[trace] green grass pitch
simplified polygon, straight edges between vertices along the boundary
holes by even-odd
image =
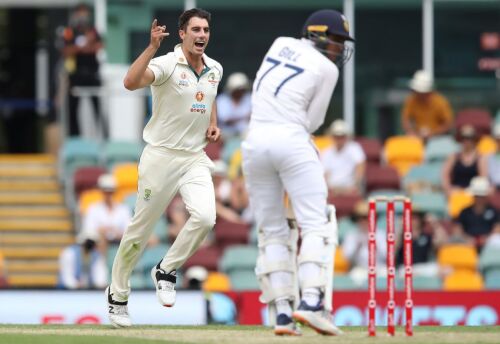
[[[378,328],[377,338],[368,338],[366,327],[343,327],[345,334],[340,337],[328,337],[320,336],[308,329],[303,329],[303,337],[276,337],[269,328],[257,326],[134,326],[128,329],[115,329],[108,325],[97,326],[91,325],[74,326],[70,325],[0,325],[0,343],[11,344],[95,344],[120,344],[145,343],[149,344],[164,343],[257,343],[261,344],[286,343],[305,343],[309,344],[324,343],[360,344],[367,343],[466,343],[500,343],[500,326],[460,327],[415,327],[413,337],[407,338],[404,334],[404,328],[397,328],[396,337],[388,337],[385,328]]]

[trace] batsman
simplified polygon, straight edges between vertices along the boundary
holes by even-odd
[[[318,10],[305,21],[301,38],[281,37],[276,39],[265,56],[254,82],[252,100],[252,111],[248,135],[242,144],[243,168],[251,205],[254,212],[259,230],[259,255],[256,268],[256,272],[262,292],[260,300],[268,305],[275,335],[301,335],[295,321],[309,326],[322,335],[338,335],[343,332],[334,325],[331,314],[332,302],[333,261],[338,238],[335,208],[327,205],[327,188],[317,151],[310,135],[323,124],[328,106],[339,76],[339,69],[351,56],[352,48],[343,43],[355,40],[350,36],[348,22],[342,14],[333,10]],[[292,205],[297,226],[288,224],[284,199],[285,191]],[[297,256],[298,225],[300,229],[301,246]]]

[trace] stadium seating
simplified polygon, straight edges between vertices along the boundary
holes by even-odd
[[[500,248],[495,247],[486,245],[483,249],[480,255],[479,263],[479,267],[482,273],[485,274],[490,270],[500,270]]]
[[[448,213],[451,218],[456,218],[460,213],[463,209],[469,206],[473,203],[473,196],[466,191],[463,191],[453,191],[450,195],[448,199]]]
[[[489,111],[485,109],[471,108],[461,110],[457,113],[455,121],[455,128],[458,129],[465,125],[472,125],[476,130],[480,136],[489,134],[491,129],[492,121],[491,115]],[[455,131],[458,132],[458,130]]]
[[[215,235],[215,239],[219,247],[224,248],[229,245],[242,244],[246,244],[248,241],[250,226],[246,224],[243,224],[230,222],[221,218],[217,218],[214,231]]]
[[[344,218],[338,218],[338,225],[339,239],[340,243],[342,243],[347,233],[351,231],[357,231],[358,229],[357,225],[351,219],[347,217],[342,217]]]
[[[442,281],[441,279],[437,277],[415,276],[413,278],[413,288],[416,290],[441,290],[442,286]]]
[[[384,156],[389,165],[395,167],[400,176],[404,176],[413,165],[418,165],[423,161],[425,149],[423,143],[419,138],[412,136],[394,136],[387,139],[384,146]]]
[[[104,151],[104,159],[107,167],[111,169],[114,165],[118,163],[129,162],[138,162],[144,146],[140,143],[127,141],[110,141],[105,144],[103,151]]]
[[[97,180],[101,175],[106,173],[106,169],[102,167],[98,166],[93,166],[89,167],[83,167],[79,168],[75,171],[73,179],[74,195],[78,198],[83,191],[90,189],[97,188]]]
[[[209,271],[215,271],[218,269],[218,265],[220,256],[220,251],[219,247],[213,246],[208,246],[204,247],[200,247],[186,262],[182,268],[187,269],[190,267],[195,266],[202,266]]]
[[[448,291],[481,291],[484,287],[484,282],[482,276],[476,271],[460,270],[456,271],[445,277],[443,285],[443,290]]]
[[[229,278],[226,274],[219,272],[209,272],[207,278],[204,282],[202,288],[205,292],[226,292],[231,290],[231,283]]]
[[[499,290],[500,288],[500,269],[496,268],[498,269],[492,269],[485,273],[485,288],[488,289]]]
[[[430,138],[426,145],[425,150],[425,160],[430,162],[437,161],[442,161],[446,160],[448,156],[455,153],[459,151],[460,146],[451,135],[445,135],[441,136]]]
[[[258,254],[258,248],[254,246],[248,245],[234,245],[224,250],[222,257],[219,263],[219,270],[226,273],[230,273],[235,270],[243,270],[245,269],[254,271]]]
[[[477,145],[477,149],[480,154],[485,155],[491,154],[495,153],[497,149],[497,145],[495,139],[488,135],[483,135],[485,136],[482,136]]]
[[[379,139],[373,138],[362,137],[358,137],[354,140],[360,144],[366,156],[367,162],[368,164],[372,163],[373,164],[379,164],[381,159],[382,149],[382,145]]]
[[[236,246],[229,247],[225,250],[219,264],[219,270],[225,273],[229,276],[233,290],[253,290],[258,289],[258,285],[254,270],[258,254],[258,247],[247,245],[234,245]]]
[[[159,263],[163,258],[167,252],[170,246],[166,244],[159,244],[154,246],[145,248],[135,268],[136,271],[142,271],[146,276],[149,276],[151,268]]]
[[[443,163],[439,161],[435,161],[433,162],[429,162],[418,165],[413,166],[406,175],[402,179],[403,188],[409,193],[417,192],[422,191],[426,191],[439,190],[441,187],[441,174]]]
[[[103,201],[104,200],[104,196],[103,192],[99,189],[90,189],[82,192],[79,198],[78,206],[79,212],[81,215],[85,214],[88,209],[92,204]]]
[[[366,192],[369,192],[380,189],[387,189],[400,190],[400,181],[398,173],[393,167],[389,166],[383,166],[371,164],[368,164],[366,168],[365,179],[365,186]]]
[[[319,151],[320,153],[324,151],[330,147],[334,144],[334,142],[331,136],[327,135],[324,135],[320,136],[314,136],[314,143],[316,147]]]
[[[334,269],[335,273],[343,274],[349,271],[350,264],[348,260],[345,257],[342,250],[342,247],[338,246],[336,250],[334,260]]]
[[[329,191],[328,203],[334,205],[336,209],[336,213],[338,218],[346,216],[349,216],[352,212],[355,206],[358,202],[362,200],[362,196],[357,194],[353,194],[335,195]]]
[[[137,192],[138,174],[138,167],[137,163],[122,163],[115,166],[112,173],[115,178],[117,184],[117,188],[116,192],[119,196],[117,198],[122,200],[130,194]]]
[[[336,290],[344,290],[348,291],[362,288],[354,282],[348,274],[337,274],[337,272],[334,276],[333,289]]]
[[[447,202],[445,197],[443,193],[437,192],[421,192],[417,193],[414,193],[411,197],[413,205],[413,209],[426,213],[430,213],[440,218],[446,217],[447,213]]]
[[[98,166],[100,159],[100,146],[94,141],[81,138],[68,138],[64,143],[62,147],[60,156],[61,158],[60,168],[62,173],[60,173],[61,177],[68,176],[72,176],[74,172],[78,167],[91,166]]]
[[[448,244],[443,246],[438,250],[437,259],[440,266],[445,267],[451,267],[453,270],[458,271],[466,270],[471,271],[476,271],[478,264],[478,256],[475,247],[469,245],[461,244]]]

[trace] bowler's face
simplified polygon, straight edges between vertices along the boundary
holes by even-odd
[[[180,37],[183,41],[183,46],[186,51],[193,55],[198,56],[202,56],[203,55],[209,40],[210,34],[210,30],[209,25],[207,20],[197,17],[192,17],[189,21],[186,27],[186,30],[179,30]]]

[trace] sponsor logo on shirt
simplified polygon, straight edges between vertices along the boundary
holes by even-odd
[[[208,76],[208,82],[213,86],[211,87],[215,87],[218,83],[219,82],[216,78],[215,73],[211,72]]]
[[[205,96],[205,95],[202,91],[198,91],[195,95],[195,98],[198,103],[192,104],[192,106],[190,110],[192,112],[198,112],[204,114],[206,111],[206,105],[199,102],[202,102]]]
[[[185,79],[187,79],[187,74],[184,72],[183,72],[180,74],[181,80],[179,80],[178,85],[180,86],[187,87],[189,86],[189,82]]]
[[[204,97],[204,93],[202,91],[198,91],[195,96],[196,100],[199,102],[203,101]]]

